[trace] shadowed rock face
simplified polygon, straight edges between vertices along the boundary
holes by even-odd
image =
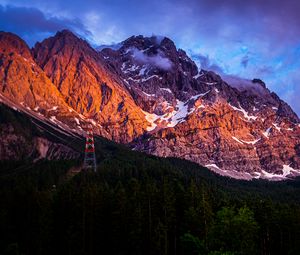
[[[56,130],[56,128],[50,125],[46,125],[43,127],[37,119],[31,118],[28,115],[8,107],[0,103],[0,160],[31,160],[35,161],[39,159],[46,159],[50,160],[57,159],[74,159],[79,157],[80,153],[79,152],[70,147],[70,139],[74,140],[74,137],[67,137],[63,133]]]
[[[34,108],[39,107],[36,112],[51,119],[56,124],[80,131],[83,124],[91,120],[96,133],[118,142],[129,143],[134,149],[165,157],[171,156],[187,159],[209,167],[222,174],[240,178],[283,178],[300,173],[300,160],[299,156],[300,136],[299,119],[292,109],[275,94],[269,91],[263,81],[255,79],[232,85],[227,83],[216,73],[198,69],[196,65],[183,50],[178,49],[170,39],[166,38],[135,36],[129,38],[113,49],[105,48],[98,52],[85,41],[65,30],[35,45],[31,52],[21,39],[11,34],[1,33],[1,58],[0,71],[2,82],[1,93],[15,102],[22,102],[24,107]],[[20,82],[18,86],[14,85],[16,81]]]

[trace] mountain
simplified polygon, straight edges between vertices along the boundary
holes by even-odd
[[[177,50],[173,42],[167,38],[163,38],[136,36],[124,41],[121,48],[116,51],[109,49],[103,49],[101,53],[103,57],[120,69],[120,75],[125,81],[139,106],[145,111],[147,120],[153,123],[148,132],[133,143],[134,149],[165,157],[179,157],[205,165],[222,174],[239,178],[280,177],[299,172],[295,169],[300,169],[299,152],[299,119],[292,109],[275,94],[270,92],[262,81],[258,79],[240,85],[238,89],[223,81],[217,74],[203,70],[198,71],[197,66],[186,54],[183,50]]]
[[[43,107],[45,109],[57,104],[65,105],[64,101],[59,92],[42,70],[35,62],[28,47],[24,41],[15,35],[8,33],[0,32],[0,54],[1,58],[0,67],[1,67],[0,72],[2,84],[1,89],[1,93],[7,97],[21,104],[26,104],[28,107],[33,108],[39,106]]]
[[[129,145],[133,149],[164,157],[176,157],[186,159],[208,167],[219,174],[244,179],[260,178],[281,179],[300,174],[300,122],[298,117],[289,106],[274,93],[269,91],[263,81],[255,78],[251,81],[241,80],[239,84],[226,83],[219,75],[211,71],[199,70],[196,65],[183,50],[176,48],[175,43],[165,37],[153,37],[133,36],[114,47],[102,48],[98,51],[66,29],[55,35],[37,44],[31,51],[23,40],[9,33],[1,32],[0,39],[1,49],[0,76],[2,81],[1,92],[3,102],[43,121],[74,134],[83,135],[82,127],[86,123],[92,123],[96,134],[115,141]]]
[[[31,116],[42,120],[50,124],[54,124],[61,128],[70,132],[76,130],[78,133],[78,126],[84,117],[69,106],[65,101],[62,94],[47,76],[40,66],[36,63],[31,51],[23,40],[17,36],[10,33],[0,32],[0,66],[1,88],[0,101],[2,101],[15,109],[25,112]]]
[[[85,41],[78,38],[69,31],[65,30],[61,32],[58,32],[55,36],[36,44],[33,50],[33,55],[37,63],[44,71],[49,78],[57,88],[68,105],[77,112],[88,118],[93,119],[96,131],[103,136],[124,143],[128,142],[144,133],[147,124],[144,120],[144,115],[141,110],[135,103],[132,97],[120,79],[103,60],[95,50]]]

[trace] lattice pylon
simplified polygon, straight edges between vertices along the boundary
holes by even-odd
[[[85,150],[85,154],[83,166],[83,170],[84,170],[92,169],[95,173],[97,168],[96,161],[95,150],[93,132],[92,127],[90,124],[86,129],[86,137]]]

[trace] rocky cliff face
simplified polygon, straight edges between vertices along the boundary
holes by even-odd
[[[1,79],[0,88],[2,98],[7,104],[40,118],[60,126],[65,122],[70,129],[76,129],[79,122],[84,118],[65,102],[64,98],[60,92],[47,76],[40,66],[35,61],[30,50],[24,41],[15,35],[10,33],[0,32],[0,75]]]
[[[8,107],[1,103],[0,104],[0,160],[31,160],[35,161],[39,159],[46,159],[50,160],[57,159],[70,159],[77,158],[81,155],[79,152],[70,147],[70,143],[65,134],[56,130],[54,127],[47,125],[44,128],[38,120],[30,117],[26,114]],[[70,137],[69,139],[74,139],[74,137]]]
[[[105,48],[98,52],[86,42],[68,31],[62,31],[36,45],[30,52],[25,43],[14,35],[3,33],[0,41],[1,49],[0,76],[2,80],[2,94],[14,101],[20,101],[27,105],[29,113],[34,112],[34,106],[45,110],[37,110],[38,114],[51,120],[56,124],[80,132],[82,124],[88,121],[92,122],[96,133],[113,140],[124,143],[130,143],[133,149],[164,157],[179,157],[204,165],[221,174],[243,179],[260,178],[282,178],[300,174],[300,134],[299,119],[292,109],[275,94],[270,92],[261,80],[242,81],[238,84],[227,83],[216,73],[198,69],[196,65],[183,50],[178,49],[170,39],[163,37],[153,37],[133,36],[113,48]]]
[[[54,105],[64,103],[60,93],[47,77],[40,67],[35,62],[31,55],[30,49],[28,47],[25,42],[15,35],[8,33],[0,32],[0,66],[1,88],[1,93],[13,100],[20,103],[26,103],[27,106],[33,108],[41,106],[45,109]]]
[[[63,97],[66,103],[76,111],[87,118],[93,119],[96,131],[101,135],[119,142],[128,142],[144,133],[147,126],[142,112],[124,86],[123,83],[113,70],[108,66],[100,55],[85,41],[76,37],[75,35],[65,29],[63,32],[58,32],[55,36],[45,40],[41,43],[37,43],[33,50],[33,54],[36,61],[57,88]]]
[[[270,92],[259,78],[252,81],[241,81],[240,85],[232,86],[223,81],[221,77],[214,73],[203,70],[198,71],[194,62],[181,50],[177,50],[173,42],[166,38],[147,37],[137,36],[124,41],[118,50],[104,49],[99,53],[106,59],[120,69],[120,73],[137,103],[146,112],[146,117],[152,124],[148,129],[148,133],[137,139],[133,145],[134,149],[161,156],[167,157],[171,156],[183,158],[205,165],[222,174],[240,178],[250,178],[269,177],[279,178],[295,174],[300,167],[299,154],[298,149],[300,140],[299,119],[292,109],[275,94]]]

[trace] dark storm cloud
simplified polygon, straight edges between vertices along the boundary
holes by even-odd
[[[91,34],[78,19],[71,19],[52,17],[47,18],[44,13],[37,9],[36,8],[18,7],[9,6],[5,7],[0,5],[0,24],[1,30],[13,32],[24,38],[31,46],[38,40],[44,39],[46,34],[52,34],[62,29],[67,28],[79,33],[84,36],[88,36]]]

